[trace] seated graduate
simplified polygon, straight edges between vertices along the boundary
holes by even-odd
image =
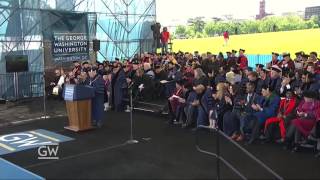
[[[152,79],[156,78],[155,77],[155,74],[151,67],[151,64],[149,63],[144,63],[143,65],[144,73],[150,77]]]
[[[247,128],[252,130],[251,136],[249,142],[248,140],[248,144],[252,144],[259,137],[261,130],[264,126],[265,121],[269,118],[275,116],[276,116],[280,101],[280,97],[275,93],[271,86],[262,86],[262,93],[261,93],[263,97],[261,101],[261,102],[254,104],[250,105],[255,112],[249,115],[245,118],[245,121],[247,121],[247,126],[250,125]]]
[[[287,89],[295,90],[300,84],[298,80],[296,80],[295,73],[293,72],[289,72],[285,74],[284,73],[282,80],[280,91],[280,96],[285,98],[286,94]]]
[[[135,98],[139,98],[145,100],[150,100],[153,98],[153,94],[150,94],[150,92],[154,92],[154,84],[152,79],[149,75],[145,74],[143,69],[141,68],[137,70],[136,71],[136,75],[133,81],[134,82],[133,89],[133,93]]]
[[[225,113],[232,110],[232,99],[231,95],[228,91],[228,86],[224,83],[218,83],[216,88],[216,92],[212,95],[214,101],[213,102],[213,111],[211,115],[210,116],[210,125],[208,125],[212,128],[218,128],[222,130],[223,130],[223,117]]]
[[[173,94],[168,99],[169,114],[170,118],[169,120],[169,124],[176,124],[181,123],[181,118],[183,111],[184,106],[186,101],[184,96],[185,94],[184,92],[186,91],[184,87],[184,80],[180,80],[176,82],[176,88]]]
[[[212,108],[213,104],[212,92],[212,88],[207,88],[209,87],[202,85],[204,84],[200,84],[196,86],[195,86],[194,90],[196,93],[198,97],[198,100],[197,100],[192,103],[192,105],[197,107],[197,118],[196,123],[197,121],[197,127],[201,126],[209,126],[209,117],[213,112]]]
[[[161,81],[166,80],[168,75],[164,70],[161,65],[162,64],[156,64],[155,67],[155,73],[154,84],[157,97],[165,97],[165,91],[164,93],[165,87],[161,82]]]
[[[198,109],[200,96],[206,88],[208,84],[208,80],[202,69],[198,67],[199,68],[195,68],[193,74],[194,76],[192,84],[192,89],[190,92],[186,101],[186,105],[184,109],[186,116],[186,121],[184,125],[182,126],[186,127],[190,127],[196,124],[197,120],[198,113]]]
[[[170,97],[170,96],[173,92],[175,88],[175,82],[182,79],[182,73],[180,72],[179,65],[174,63],[174,61],[170,61],[169,63],[168,61],[168,72],[167,81],[170,81],[166,83],[165,84],[165,91],[166,97]]]
[[[305,91],[303,94],[303,99],[299,104],[296,112],[297,116],[292,122],[288,129],[286,136],[286,142],[287,148],[291,148],[294,152],[298,151],[301,143],[302,138],[307,138],[310,134],[311,131],[315,125],[316,124],[317,116],[318,109],[320,108],[320,104],[319,100],[315,99],[318,97],[316,92],[312,91]]]
[[[281,82],[282,82],[281,75],[282,69],[277,65],[273,65],[271,68],[270,78],[269,85],[275,92],[275,93],[280,94]]]
[[[101,127],[103,122],[104,116],[104,102],[105,90],[105,86],[104,84],[105,82],[102,76],[98,74],[98,70],[94,68],[89,71],[89,85],[93,87],[95,92],[95,96],[92,100],[92,123],[94,126]]]
[[[231,112],[226,112],[223,118],[223,131],[233,139],[237,141],[241,141],[245,138],[244,120],[247,116],[254,113],[256,111],[252,108],[252,104],[255,104],[261,101],[261,97],[256,93],[255,92],[255,84],[252,82],[247,82],[246,85],[246,94],[242,95],[241,93],[234,101],[233,106],[234,106]],[[241,88],[240,86],[239,89]]]
[[[277,140],[277,142],[284,142],[286,135],[286,130],[288,126],[289,126],[292,119],[296,117],[295,111],[298,104],[298,99],[295,95],[294,93],[294,89],[286,88],[286,97],[281,99],[280,104],[277,115],[266,120],[264,131],[266,137],[266,141]]]
[[[320,157],[320,109],[319,107],[316,113],[316,124],[313,129],[313,136],[316,140],[317,141],[316,148],[316,153],[315,157],[318,158]]]

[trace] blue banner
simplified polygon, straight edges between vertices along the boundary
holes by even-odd
[[[42,11],[42,26],[46,28],[42,30],[44,40],[51,42],[52,56],[52,60],[56,63],[63,62],[82,61],[89,60],[89,46],[88,23],[88,17],[86,13],[76,13],[60,11],[49,10],[47,11]]]

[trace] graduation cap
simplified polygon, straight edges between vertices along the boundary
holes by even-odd
[[[161,63],[160,65],[159,63],[155,65],[155,69],[157,69],[161,68]]]
[[[311,56],[307,54],[303,54],[302,57],[305,58],[309,58]]]
[[[317,52],[310,52],[310,55],[313,55],[317,57],[317,55],[318,57]]]
[[[177,84],[181,86],[183,86],[186,82],[186,80],[185,79],[181,79],[175,82],[177,83]]]
[[[88,64],[90,64],[86,61],[81,64],[83,65]]]
[[[132,59],[131,63],[136,65],[140,64],[138,59],[137,58],[133,58],[135,59]]]
[[[264,65],[262,64],[256,64],[256,67],[258,67],[262,69],[264,68]]]
[[[88,71],[97,71],[99,69],[97,67],[93,67]]]
[[[297,52],[294,54],[297,56],[306,54],[302,51]]]
[[[279,66],[275,65],[274,64],[271,68],[271,70],[275,71],[279,73],[283,71],[282,70]]]
[[[272,51],[272,55],[280,56],[279,55],[279,53],[273,52]]]
[[[236,50],[232,50],[232,53],[237,53],[237,51]]]
[[[282,54],[283,58],[286,57],[290,57],[290,53],[284,53]]]
[[[246,51],[243,49],[238,50],[244,52]]]
[[[308,90],[304,92],[303,95],[304,97],[311,98],[313,99],[318,97],[318,93],[314,91],[313,91]]]

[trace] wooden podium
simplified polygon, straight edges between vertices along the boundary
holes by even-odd
[[[66,85],[63,92],[63,95],[66,102],[66,106],[69,122],[69,126],[65,127],[65,129],[66,129],[77,132],[82,131],[93,129],[92,125],[91,112],[91,98],[94,97],[94,92],[92,88],[88,86],[78,85]]]
[[[66,105],[69,122],[69,126],[65,127],[65,129],[66,129],[77,132],[80,131],[88,130],[93,128],[91,124],[91,100],[83,100],[79,101],[66,101]]]

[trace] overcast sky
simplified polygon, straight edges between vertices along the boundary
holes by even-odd
[[[183,21],[191,17],[202,16],[207,17],[211,17],[222,16],[227,14],[231,14],[235,17],[240,19],[243,18],[248,18],[256,15],[259,11],[259,0],[156,0],[157,12],[157,21],[164,25],[172,24],[173,20]],[[266,9],[267,13],[281,14],[285,12],[304,11],[305,7],[312,6],[320,6],[320,0],[266,0]]]

